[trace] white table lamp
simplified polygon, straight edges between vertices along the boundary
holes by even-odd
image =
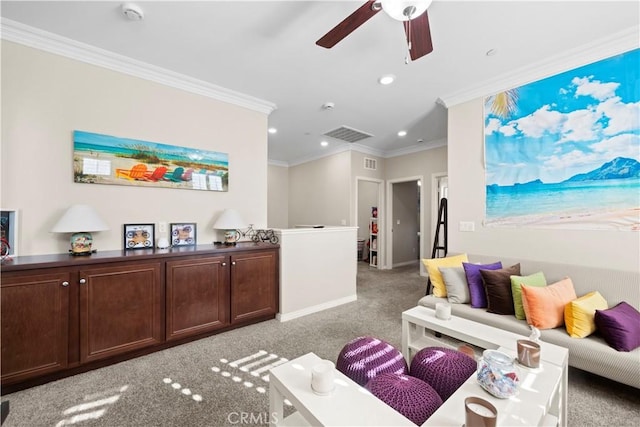
[[[70,252],[73,255],[90,255],[92,252],[92,232],[109,230],[108,226],[91,206],[79,204],[71,206],[58,221],[50,232],[59,233],[73,233],[70,240],[71,249]]]
[[[238,212],[234,209],[225,209],[215,222],[213,228],[218,229],[225,230],[225,239],[224,243],[228,245],[234,245],[239,237],[238,229],[246,228],[247,225]]]

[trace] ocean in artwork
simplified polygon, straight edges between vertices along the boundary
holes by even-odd
[[[640,178],[599,181],[565,182],[551,184],[531,183],[522,185],[500,186],[495,185],[487,187],[487,216],[496,222],[504,222],[508,219],[516,217],[529,216],[567,218],[574,216],[584,216],[594,212],[598,213],[640,210]]]

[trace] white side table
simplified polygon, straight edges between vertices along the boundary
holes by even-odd
[[[314,393],[311,388],[311,368],[322,360],[312,352],[307,354],[271,369],[269,385],[270,410],[271,426],[299,426],[303,425],[324,426],[416,426],[412,422],[340,372],[336,370],[336,387],[334,392],[327,396],[321,396]],[[298,411],[284,419],[283,402],[286,397]]]
[[[443,343],[432,337],[435,332],[487,349],[496,349],[500,348],[515,355],[516,347],[516,341],[527,337],[497,328],[459,317],[453,316],[448,320],[442,320],[435,317],[435,310],[421,306],[417,306],[402,313],[402,352],[409,364],[413,354],[426,346],[441,345]],[[541,342],[541,357],[542,361],[560,368],[561,372],[561,380],[551,396],[551,402],[545,406],[552,418],[557,417],[560,427],[567,424],[568,358],[568,352],[566,348],[549,343]]]

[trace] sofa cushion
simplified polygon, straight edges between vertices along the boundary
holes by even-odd
[[[519,263],[509,267],[495,270],[487,270],[481,269],[480,271],[483,281],[487,298],[487,311],[496,314],[514,314],[514,308],[513,297],[511,289],[511,282],[510,277],[513,275],[520,275],[520,264]]]
[[[463,262],[462,264],[467,278],[471,302],[471,307],[478,308],[483,308],[487,307],[486,293],[480,272],[481,269],[492,270],[502,269],[502,264],[499,260],[498,262],[486,264],[476,264]]]
[[[469,291],[465,273],[463,267],[440,267],[439,270],[442,275],[445,285],[447,294],[447,298],[450,303],[470,303],[470,298]]]
[[[520,320],[525,320],[526,318],[522,301],[522,296],[521,285],[524,284],[530,286],[542,287],[547,286],[546,279],[543,272],[539,272],[526,276],[520,276],[514,275],[510,277],[515,317]]]
[[[564,279],[545,287],[538,287],[522,285],[522,299],[526,317],[528,324],[540,329],[549,329],[558,327],[564,325],[564,306],[577,298],[571,279],[567,277]]]
[[[574,338],[584,338],[595,332],[596,328],[594,317],[596,309],[603,310],[607,309],[608,305],[606,301],[599,292],[595,291],[589,293],[566,304],[564,314],[566,329],[568,334]]]
[[[441,258],[425,259],[422,260],[426,268],[430,280],[433,287],[433,295],[437,297],[447,297],[446,288],[442,276],[438,268],[443,267],[449,267],[462,266],[462,263],[468,261],[467,254],[461,254],[453,256]]]
[[[628,352],[640,347],[640,312],[624,301],[618,304],[614,307],[604,310],[595,309],[595,323],[597,328],[607,343],[616,350]]]

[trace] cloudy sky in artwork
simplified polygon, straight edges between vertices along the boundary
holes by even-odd
[[[640,48],[513,89],[517,96],[515,107],[506,117],[493,114],[490,108],[491,96],[485,104],[485,158],[487,169],[487,184],[509,185],[528,182],[538,179],[545,183],[561,182],[579,173],[589,172],[618,157],[631,158],[640,161]]]

